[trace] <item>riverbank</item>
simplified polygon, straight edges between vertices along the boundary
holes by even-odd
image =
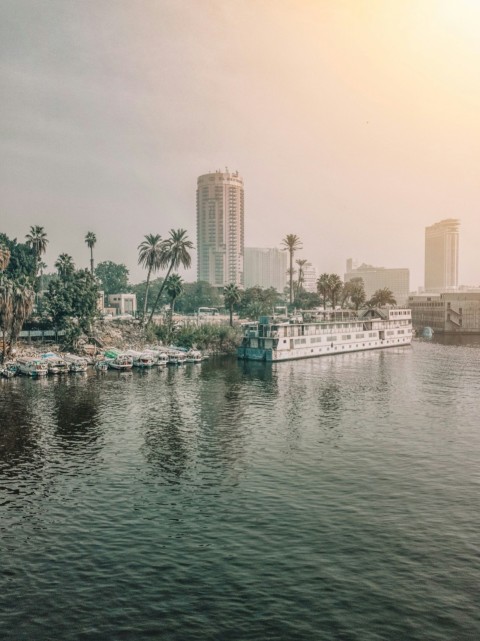
[[[24,342],[18,342],[11,357],[33,356],[39,353],[49,351],[55,352],[72,351],[79,354],[92,356],[103,353],[105,348],[112,347],[122,350],[131,349],[141,351],[149,346],[161,344],[167,346],[171,344],[189,349],[196,348],[209,355],[227,355],[235,353],[236,347],[240,344],[242,336],[241,326],[217,325],[203,324],[198,326],[193,324],[172,329],[165,325],[157,325],[145,327],[137,321],[98,321],[95,326],[91,337],[81,336],[74,349],[68,348],[60,343],[51,343],[38,341]]]

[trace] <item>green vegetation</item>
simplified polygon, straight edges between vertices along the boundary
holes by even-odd
[[[82,333],[91,334],[93,322],[98,315],[98,285],[96,279],[88,269],[75,270],[72,262],[67,270],[59,270],[59,276],[51,281],[44,302],[45,311],[51,318],[54,328],[66,330],[66,343],[73,345]]]
[[[111,294],[125,293],[129,291],[128,280],[129,271],[124,264],[118,264],[111,261],[106,261],[99,263],[95,269],[95,275],[100,282],[100,289],[104,291],[106,297]]]
[[[390,289],[385,287],[381,289],[376,290],[372,297],[368,303],[368,306],[373,307],[380,307],[388,305],[396,305],[396,300],[394,297],[393,293]]]
[[[92,232],[88,232],[85,237],[85,241],[87,245],[90,250],[90,270],[93,277],[94,274],[94,264],[93,249],[96,243],[96,235]]]
[[[164,288],[173,269],[177,269],[180,265],[185,268],[189,268],[191,264],[191,258],[189,250],[194,248],[192,242],[188,239],[186,230],[182,229],[175,230],[171,229],[169,238],[163,241],[161,245],[161,258],[160,263],[161,267],[168,267],[166,275],[152,308],[148,321],[148,323],[151,323],[155,312],[160,301]]]
[[[238,305],[242,298],[242,294],[238,286],[234,283],[230,283],[225,287],[224,292],[224,302],[225,306],[229,309],[229,321],[231,328],[233,325],[233,312],[234,306]]]
[[[284,251],[288,251],[289,255],[289,267],[288,271],[289,277],[289,298],[290,304],[293,304],[294,297],[293,284],[293,277],[294,273],[293,264],[293,257],[295,252],[303,247],[302,246],[300,239],[297,235],[293,234],[288,234],[282,241]]]
[[[145,319],[147,310],[148,300],[148,296],[151,274],[157,271],[162,267],[162,242],[160,234],[149,234],[144,237],[145,239],[137,248],[139,252],[138,263],[140,265],[147,269],[147,279],[144,293],[143,310],[143,318]]]
[[[234,353],[236,348],[241,342],[243,334],[241,327],[231,327],[228,325],[216,325],[204,324],[199,326],[192,324],[179,327],[171,327],[168,323],[154,328],[156,338],[166,345],[173,344],[177,346],[188,348],[194,347],[201,350],[219,353]]]

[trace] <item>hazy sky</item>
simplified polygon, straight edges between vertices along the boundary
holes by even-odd
[[[51,269],[59,252],[71,253],[78,265],[88,266],[89,253],[83,239],[88,230],[97,233],[96,259],[127,263],[133,282],[141,280],[136,248],[145,233],[167,234],[170,228],[185,227],[195,242],[195,195],[197,175],[225,167],[239,171],[245,180],[246,246],[278,246],[285,233],[297,233],[305,243],[302,255],[323,271],[343,273],[346,257],[386,267],[410,267],[412,289],[423,284],[424,227],[445,217],[460,218],[460,281],[480,285],[479,241],[480,237],[480,0],[2,0],[0,12],[1,101],[0,231],[22,239],[32,223],[44,226],[50,239],[46,261]],[[194,281],[196,269],[185,275]]]

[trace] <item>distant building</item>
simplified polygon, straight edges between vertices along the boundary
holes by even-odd
[[[219,171],[199,176],[197,182],[197,250],[198,254],[197,279],[207,282],[216,287],[223,287],[232,282],[243,288],[244,282],[244,191],[243,180],[237,172],[232,173]]]
[[[408,300],[408,305],[412,311],[412,322],[415,328],[419,329],[428,326],[438,333],[454,333],[459,334],[480,333],[480,292],[443,292],[445,293],[431,294],[411,295]]]
[[[117,315],[129,314],[133,316],[137,313],[137,305],[136,294],[126,293],[120,294],[112,294],[108,296],[109,308],[115,308]]]
[[[458,286],[458,258],[459,236],[459,219],[446,219],[425,228],[425,292],[444,292],[450,290],[455,290]]]
[[[306,292],[313,293],[317,293],[317,271],[315,267],[310,263],[308,263],[303,267],[304,277],[303,287]]]
[[[387,288],[391,290],[399,306],[406,303],[409,295],[410,281],[408,268],[394,268],[376,267],[362,263],[359,267],[353,267],[353,263],[352,259],[348,259],[346,265],[347,270],[344,276],[345,283],[355,278],[361,278],[363,279],[367,300],[371,298],[375,292],[379,289]]]
[[[278,292],[283,293],[287,279],[287,253],[277,248],[254,248],[250,247],[245,249],[245,287],[250,287],[259,286],[263,288],[273,287]]]

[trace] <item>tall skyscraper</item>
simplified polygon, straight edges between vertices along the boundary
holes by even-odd
[[[439,292],[458,288],[458,258],[459,236],[459,219],[446,219],[425,228],[425,291],[430,292]]]
[[[230,173],[227,168],[226,172],[218,171],[200,176],[197,181],[197,243],[198,259],[197,278],[218,287],[223,287],[232,282],[243,288],[244,282],[244,191],[243,180],[237,172]]]
[[[273,287],[278,292],[282,293],[286,285],[287,261],[287,253],[277,248],[249,248],[245,247],[245,286],[250,287],[259,286],[263,288]]]

